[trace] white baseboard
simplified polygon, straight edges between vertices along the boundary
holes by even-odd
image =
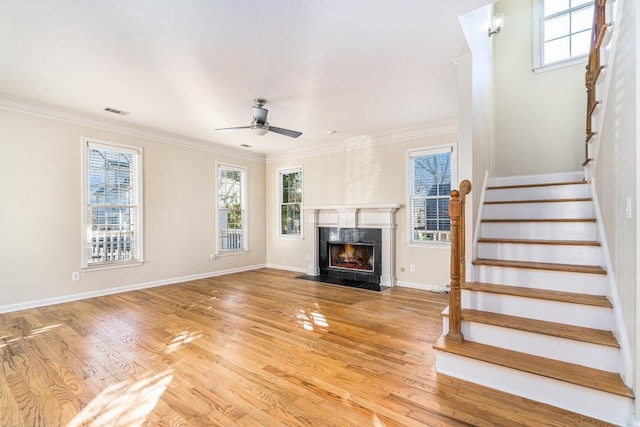
[[[224,275],[265,268],[265,264],[247,266],[180,277],[171,278],[155,281],[123,286],[73,294],[15,304],[0,306],[0,314],[51,305],[92,298],[136,290],[174,284],[189,281]]]
[[[442,288],[443,288],[447,285],[435,285],[431,284],[417,283],[401,281],[397,281],[395,285],[401,287],[405,287],[422,290],[433,291]]]
[[[270,268],[282,270],[296,272],[304,274],[307,274],[307,270],[308,269],[304,268],[282,265],[267,263],[265,267]]]

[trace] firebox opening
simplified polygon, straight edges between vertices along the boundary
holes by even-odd
[[[342,269],[346,269],[373,272],[374,270],[374,245],[355,243],[341,243],[329,242],[329,267]]]

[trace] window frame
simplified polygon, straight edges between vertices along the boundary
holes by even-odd
[[[81,179],[82,203],[81,209],[82,239],[81,268],[85,271],[95,271],[139,266],[144,263],[144,235],[143,164],[143,148],[89,137],[81,137],[82,175]],[[133,154],[135,186],[133,192],[136,203],[131,204],[137,208],[134,232],[137,236],[137,253],[133,259],[122,261],[105,261],[97,263],[89,262],[91,229],[92,225],[88,219],[90,197],[89,192],[90,188],[89,175],[89,153],[91,148],[97,148],[130,154]]]
[[[214,235],[214,244],[216,257],[220,257],[246,254],[249,250],[248,239],[249,221],[249,215],[247,191],[248,171],[245,166],[236,165],[224,162],[215,161],[215,171],[214,186],[215,200],[214,204],[215,208],[214,222],[215,226]],[[228,250],[223,250],[220,244],[221,240],[220,231],[220,200],[219,187],[220,173],[222,169],[233,171],[237,171],[241,173],[240,188],[240,201],[242,216],[242,247],[238,249]]]
[[[544,63],[544,0],[535,0],[533,11],[533,71],[536,73],[553,70],[579,64],[585,63],[588,57],[588,53],[549,63]],[[562,12],[558,12],[552,15],[548,19],[567,14],[575,10],[595,5],[595,1],[591,0],[591,2],[577,7],[566,9]],[[569,38],[570,36],[575,33],[570,33]]]
[[[450,241],[420,240],[413,240],[413,234],[412,211],[413,189],[413,174],[412,161],[413,157],[418,157],[422,155],[433,155],[451,152],[451,189],[455,188],[457,180],[457,142],[439,145],[413,148],[406,150],[406,211],[406,219],[407,223],[406,232],[406,245],[410,247],[423,248],[427,247],[436,248],[450,248]]]
[[[303,166],[292,166],[294,167],[281,168],[277,170],[277,181],[278,207],[277,221],[278,237],[284,239],[292,239],[299,240],[304,239],[304,213],[303,209],[304,205],[304,175]],[[285,174],[297,173],[300,173],[301,198],[299,203],[300,207],[300,230],[299,234],[283,234],[282,229],[282,206],[284,205],[283,200],[283,178]],[[296,203],[288,203],[292,205]]]

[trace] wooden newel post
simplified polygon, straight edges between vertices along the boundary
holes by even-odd
[[[451,254],[450,275],[451,279],[449,293],[449,330],[447,334],[447,338],[459,341],[463,341],[463,335],[461,331],[461,285],[465,279],[465,220],[464,216],[465,206],[465,197],[471,190],[471,184],[468,180],[464,180],[459,184],[460,190],[453,189],[450,194],[450,201],[448,207],[448,212],[451,223]]]

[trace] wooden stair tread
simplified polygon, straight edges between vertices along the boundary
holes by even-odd
[[[467,282],[461,287],[464,289],[475,291],[530,298],[570,303],[607,308],[613,308],[612,304],[606,296],[576,293],[524,287],[503,285],[475,282]]]
[[[550,219],[540,218],[532,218],[528,219],[482,219],[481,222],[494,223],[500,223],[504,222],[508,223],[523,222],[531,222],[542,223],[546,222],[557,223],[566,222],[570,223],[581,222],[596,222],[596,218],[554,218]]]
[[[557,186],[566,185],[574,185],[587,184],[589,183],[583,180],[581,181],[555,182],[549,183],[525,184],[510,185],[494,186],[488,186],[486,190],[507,189],[530,188],[537,187]]]
[[[600,242],[595,241],[573,240],[553,240],[531,239],[518,239],[496,238],[479,238],[478,241],[480,243],[504,243],[527,244],[550,245],[584,246],[601,246]]]
[[[568,339],[611,347],[620,348],[619,344],[612,332],[603,330],[527,318],[469,309],[462,309],[461,319],[481,323],[534,333]]]
[[[574,202],[588,202],[592,201],[592,198],[560,198],[556,199],[539,199],[517,200],[495,201],[486,201],[484,205],[499,204],[512,204],[535,203],[551,203]]]
[[[443,336],[434,344],[434,349],[458,355],[541,376],[558,380],[577,385],[633,399],[635,394],[626,386],[618,374],[560,361],[504,349],[468,341],[454,341]]]
[[[479,258],[472,261],[473,265],[497,266],[501,267],[520,268],[557,271],[596,274],[606,274],[606,271],[599,266],[587,265],[567,264],[547,263],[522,261],[500,260]]]

